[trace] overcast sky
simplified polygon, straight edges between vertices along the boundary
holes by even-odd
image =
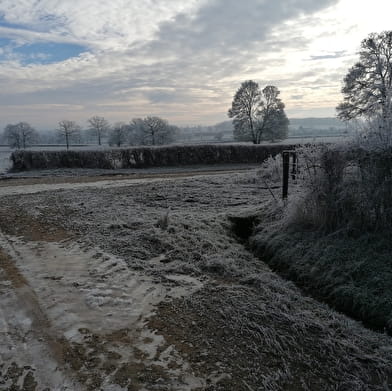
[[[25,120],[38,128],[47,129],[55,128],[60,119],[76,120],[82,126],[86,126],[86,120],[93,115],[101,115],[112,121],[128,121],[135,117],[158,115],[175,124],[211,124],[228,119],[226,114],[235,92],[243,81],[253,79],[262,87],[268,84],[276,85],[280,90],[289,117],[335,116],[335,107],[341,98],[340,91],[344,75],[357,58],[360,41],[370,33],[391,29],[392,0],[115,0],[105,1],[86,0],[0,0],[0,126]]]

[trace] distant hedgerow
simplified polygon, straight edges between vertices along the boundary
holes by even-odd
[[[55,151],[30,151],[26,150],[13,152],[11,156],[13,164],[12,169],[18,171],[36,169],[79,168],[117,169],[188,165],[203,164],[257,163],[261,163],[270,156],[274,156],[285,149],[294,147],[286,145],[197,145],[175,146],[122,148],[101,150]]]

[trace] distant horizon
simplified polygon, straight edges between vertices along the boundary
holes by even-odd
[[[192,124],[180,125],[173,123],[169,124],[174,125],[180,128],[195,127],[212,127],[222,123],[229,122],[233,121],[229,118],[228,119],[208,124]],[[343,123],[345,122],[339,120],[336,116],[334,117],[287,117],[291,120],[309,120],[313,119],[317,120],[317,119],[321,120],[325,119],[330,120],[336,120]],[[41,131],[45,132],[56,131],[58,123],[55,126],[46,128],[40,127],[35,126],[32,122],[26,121],[16,121],[11,124],[15,124],[21,122],[26,122],[30,124],[33,128],[39,132]],[[132,121],[132,117],[129,121],[112,121],[114,122],[109,121],[110,125],[114,125],[117,122],[123,122],[128,123]],[[0,127],[0,135],[3,133],[4,129],[8,124],[4,124],[6,125]],[[90,127],[87,125],[85,126],[81,126],[82,130],[86,130]],[[81,125],[81,123],[77,122],[78,125]],[[87,123],[87,118],[85,122]]]

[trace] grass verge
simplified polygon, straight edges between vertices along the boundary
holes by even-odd
[[[263,227],[251,237],[250,242],[255,253],[283,276],[293,281],[311,295],[327,303],[336,309],[362,322],[367,326],[374,329],[384,331],[392,336],[392,249],[391,234],[387,232],[367,233],[354,237],[336,232],[332,234],[324,235],[318,232],[311,232],[303,230],[283,229],[275,225],[264,223]]]

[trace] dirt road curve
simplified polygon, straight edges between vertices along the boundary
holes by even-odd
[[[386,390],[392,386],[392,338],[371,331],[302,294],[292,283],[283,280],[245,249],[232,234],[227,216],[250,213],[271,201],[271,196],[258,181],[255,172],[199,172],[133,177],[32,178],[0,181],[0,390],[30,391],[53,390],[209,391],[290,390]]]

